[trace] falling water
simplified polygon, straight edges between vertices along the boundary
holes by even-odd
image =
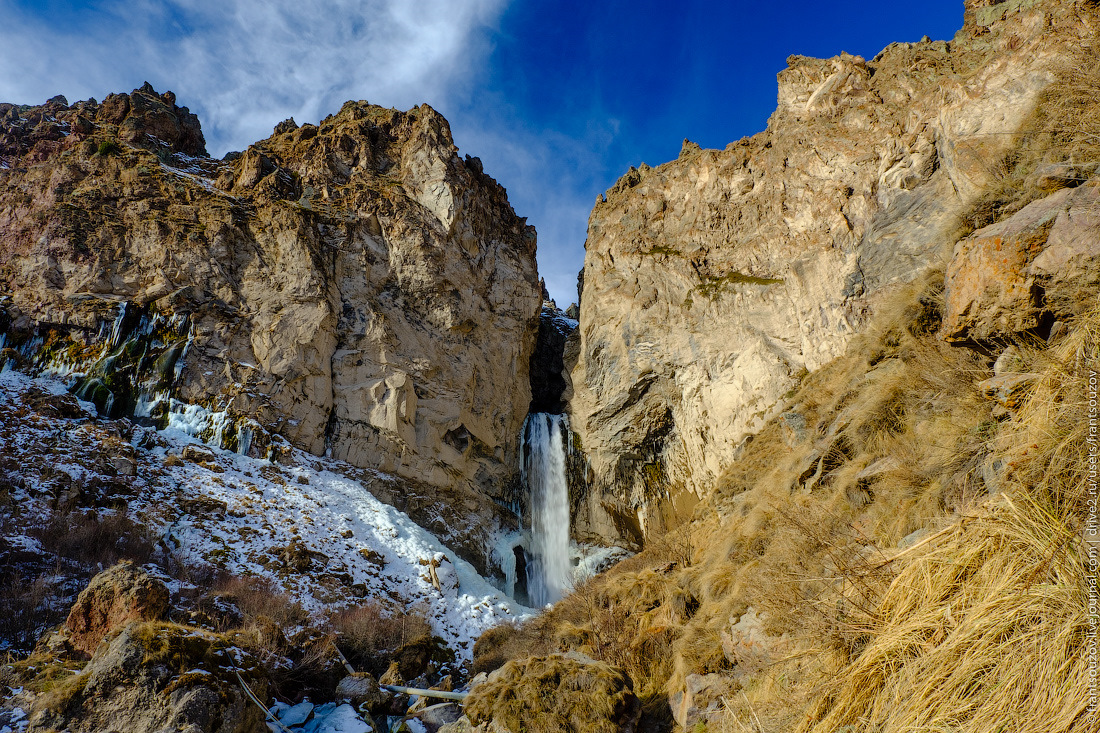
[[[537,607],[560,600],[570,585],[571,571],[569,548],[569,503],[563,440],[565,416],[542,413],[534,413],[528,416],[524,432],[523,477],[529,489],[531,552],[533,556],[528,572],[528,592],[532,605]]]

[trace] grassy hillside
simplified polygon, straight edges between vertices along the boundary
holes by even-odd
[[[978,383],[992,376],[992,354],[947,345],[937,338],[943,273],[935,272],[898,293],[841,358],[805,378],[783,414],[752,439],[690,522],[588,584],[528,626],[495,630],[478,642],[478,664],[488,669],[513,656],[574,649],[621,667],[632,676],[651,725],[668,725],[668,696],[682,690],[689,675],[718,674],[722,711],[696,727],[739,731],[934,730],[1085,730],[1087,592],[1082,528],[1086,515],[1088,369],[1097,352],[1100,311],[1080,318],[1053,344],[1031,339],[1015,345],[1013,371],[1038,374],[1029,396],[1007,407],[983,395]]]

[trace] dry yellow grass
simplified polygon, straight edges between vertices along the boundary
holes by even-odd
[[[862,584],[869,605],[875,588],[860,569],[883,554],[866,548],[891,548],[907,533],[940,520],[948,509],[973,501],[972,462],[988,442],[989,407],[974,388],[974,379],[988,377],[987,362],[936,341],[943,273],[930,273],[882,305],[869,331],[855,340],[844,357],[807,377],[787,407],[796,429],[774,420],[755,437],[690,522],[584,587],[508,640],[509,647],[537,654],[576,649],[628,671],[649,715],[668,715],[668,694],[681,689],[688,674],[746,672],[749,662],[725,657],[720,635],[751,607],[764,614],[765,630],[776,639],[786,635],[777,658],[751,661],[751,672],[731,702],[731,713],[773,731],[788,729],[811,697],[821,673],[848,661],[863,645],[863,629],[852,629],[823,598],[833,597],[837,583]],[[879,460],[894,457],[896,462],[867,476],[860,473]]]
[[[1085,721],[1087,661],[1083,651],[1087,618],[1087,591],[1080,547],[1059,518],[1026,494],[1002,498],[981,515],[958,522],[905,564],[882,597],[867,624],[868,644],[854,661],[837,672],[839,683],[823,695],[802,727],[802,731],[871,730],[884,733],[919,730],[1043,732],[1089,730]]]
[[[943,275],[931,273],[879,307],[876,319],[842,357],[806,378],[782,416],[759,432],[686,526],[585,586],[509,639],[509,646],[534,654],[577,649],[628,671],[650,720],[668,715],[668,695],[682,689],[688,674],[720,673],[733,681],[723,714],[710,719],[708,730],[909,733],[916,731],[1097,731],[1085,718],[1087,594],[1083,541],[1088,372],[1100,354],[1100,312],[1078,319],[1060,341],[1021,343],[1023,370],[1040,374],[1026,403],[1013,415],[994,416],[976,383],[990,376],[990,358],[944,344],[936,338]],[[752,607],[761,616],[772,650],[760,657],[726,657],[721,636]]]
[[[1026,403],[998,435],[997,448],[1007,463],[1010,489],[970,516],[963,517],[920,548],[894,560],[896,574],[871,612],[863,618],[869,643],[851,663],[837,670],[838,683],[830,686],[802,726],[803,731],[872,730],[884,733],[918,730],[1045,732],[1097,731],[1100,721],[1088,718],[1088,565],[1082,532],[1087,516],[1089,377],[1100,356],[1100,310],[1075,322],[1069,334],[1051,348],[1030,350],[1028,368],[1042,374]]]

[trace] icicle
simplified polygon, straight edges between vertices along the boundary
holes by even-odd
[[[123,324],[128,310],[128,301],[123,301],[120,306],[112,327],[110,337],[107,343],[106,351],[109,352],[115,349],[118,345],[121,337]]]
[[[253,437],[253,430],[251,426],[247,424],[243,424],[239,427],[237,441],[237,453],[244,455],[248,455]]]

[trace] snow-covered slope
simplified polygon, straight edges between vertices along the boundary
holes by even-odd
[[[123,512],[161,534],[162,549],[182,561],[217,565],[234,574],[269,577],[313,612],[345,606],[367,597],[401,608],[417,608],[428,617],[436,633],[453,647],[459,659],[470,659],[473,642],[484,630],[502,622],[526,617],[532,612],[506,596],[437,539],[398,510],[379,501],[351,476],[359,469],[284,447],[277,463],[213,448],[178,429],[159,431],[124,420],[100,420],[92,403],[74,401],[61,381],[9,371],[0,375],[0,468],[20,479],[12,483],[11,498],[18,515],[4,527],[4,543],[34,545],[22,531],[65,504],[108,512]]]

